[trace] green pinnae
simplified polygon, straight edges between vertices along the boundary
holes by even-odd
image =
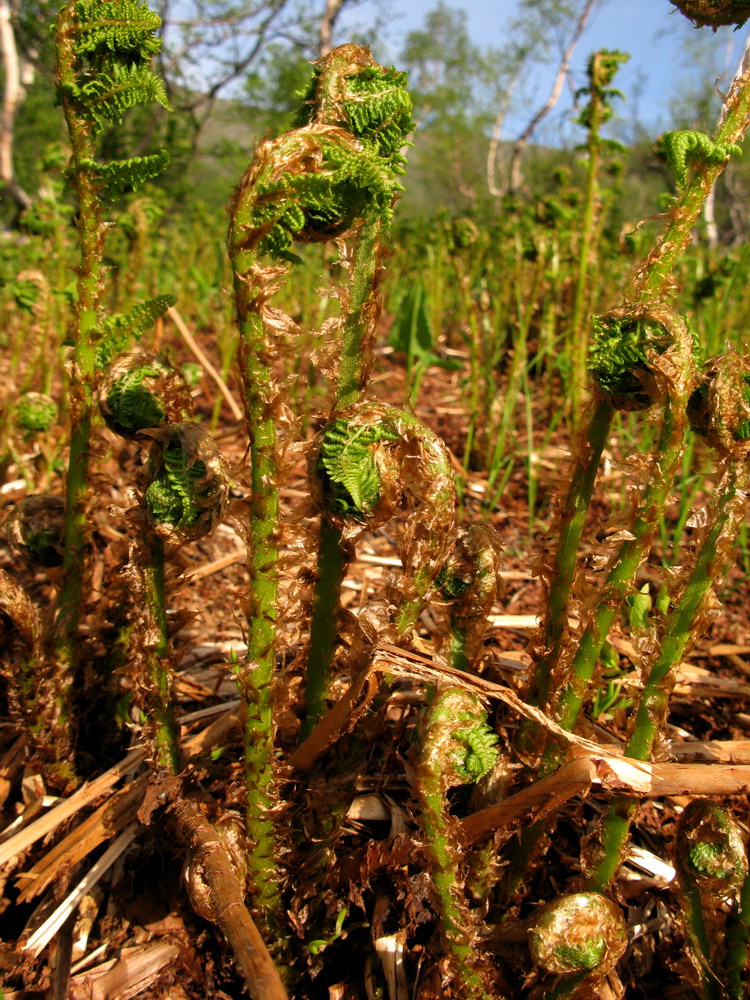
[[[258,179],[254,207],[249,219],[249,226],[258,230],[269,228],[258,244],[259,252],[287,260],[293,241],[312,242],[326,241],[343,233],[359,219],[373,215],[386,221],[390,219],[392,198],[403,189],[395,177],[395,171],[369,148],[357,148],[353,141],[331,128],[316,132],[316,126],[310,126],[308,134],[293,133],[278,142],[290,145],[289,168],[265,180]],[[304,169],[312,158],[318,159],[317,170]],[[315,143],[305,150],[306,142]]]
[[[594,331],[594,338],[588,360],[588,369],[601,393],[609,397],[616,408],[627,410],[639,410],[649,408],[655,401],[648,385],[652,370],[650,358],[653,353],[663,355],[673,342],[672,336],[664,326],[657,322],[635,317],[594,316],[592,320]]]
[[[386,441],[399,441],[399,435],[386,425],[381,424],[353,426],[347,418],[338,418],[325,430],[321,443],[316,470],[323,480],[324,494],[331,512],[364,521],[380,499],[382,484],[375,452],[377,445]]]
[[[34,392],[29,392],[22,395],[19,399],[15,409],[15,424],[19,429],[31,434],[47,432],[57,419],[57,405],[51,397],[45,394]]]
[[[192,458],[180,443],[172,443],[165,448],[162,454],[163,471],[150,485],[146,492],[146,504],[155,522],[181,529],[192,527],[204,511],[210,492],[207,482],[207,467],[201,460]]]
[[[606,939],[602,938],[592,938],[580,945],[576,946],[561,945],[555,951],[561,962],[574,970],[591,971],[599,967],[607,947]]]
[[[621,911],[611,900],[596,892],[567,893],[543,907],[529,927],[529,947],[535,963],[551,973],[596,972],[600,977],[612,970],[625,950],[627,939],[627,928]]]
[[[466,578],[468,574],[463,576],[451,571],[450,567],[447,563],[440,571],[436,578],[436,585],[441,595],[445,600],[452,601],[458,600],[466,594],[471,587],[473,582],[471,578]]]
[[[459,713],[457,721],[465,721],[474,723],[470,728],[454,730],[453,738],[465,747],[462,759],[456,763],[455,770],[468,782],[475,783],[494,768],[498,754],[498,737],[487,724],[485,714],[481,713],[481,719],[477,720],[477,716],[466,713]]]
[[[132,435],[144,429],[160,426],[166,420],[166,411],[160,400],[150,389],[147,380],[159,377],[161,373],[156,367],[148,364],[129,371],[122,375],[110,388],[106,398],[106,405],[111,417],[110,426],[119,433]]]
[[[405,159],[399,154],[415,124],[412,115],[412,100],[407,88],[407,73],[375,64],[364,65],[364,61],[371,60],[370,54],[356,46],[346,46],[343,55],[351,55],[350,72],[344,74],[340,93],[331,95],[330,107],[320,108],[317,100],[321,86],[327,83],[325,64],[317,66],[307,87],[296,95],[302,104],[292,117],[293,127],[302,127],[315,121],[345,128],[364,143],[371,145],[380,157],[391,160],[392,169],[401,172]]]

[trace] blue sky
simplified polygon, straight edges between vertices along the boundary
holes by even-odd
[[[652,133],[670,125],[669,102],[693,85],[698,86],[728,72],[725,82],[732,76],[746,32],[721,29],[713,36],[708,29],[697,30],[666,0],[605,0],[593,13],[586,31],[577,48],[571,68],[575,87],[582,85],[587,57],[598,48],[620,49],[631,54],[630,60],[618,73],[616,83],[628,100],[619,108],[625,125],[636,116]],[[507,38],[509,24],[516,12],[515,0],[446,0],[447,6],[466,10],[470,34],[476,44],[484,48],[500,48]],[[385,40],[392,60],[396,60],[405,35],[411,30],[422,27],[426,13],[437,5],[437,0],[412,0],[408,3],[393,3]],[[535,108],[549,95],[555,67],[539,67],[527,88]],[[549,141],[554,141],[554,131],[564,135],[565,112],[570,110],[572,99],[571,90],[564,90],[554,119],[547,128]],[[529,116],[520,108],[508,121],[505,138],[511,138]],[[366,22],[370,6],[367,1],[350,15],[351,22]]]

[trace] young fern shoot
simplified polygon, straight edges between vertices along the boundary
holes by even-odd
[[[61,761],[69,754],[71,731],[70,698],[76,670],[76,643],[83,596],[86,514],[89,474],[89,446],[93,400],[101,360],[96,350],[116,324],[111,317],[107,325],[101,306],[104,278],[102,263],[106,225],[103,206],[106,199],[159,174],[169,162],[165,149],[151,156],[103,163],[97,159],[97,135],[106,126],[118,123],[127,110],[139,104],[156,102],[169,107],[163,85],[150,63],[161,44],[155,35],[162,21],[143,1],[128,0],[115,4],[106,0],[74,0],[60,8],[55,25],[58,92],[71,143],[71,159],[67,173],[78,204],[78,235],[81,259],[77,271],[77,297],[71,333],[72,351],[69,392],[70,446],[66,487],[66,525],[63,565],[63,584],[60,592],[56,650],[58,661],[54,695],[59,715]],[[158,316],[172,301],[152,302],[144,312]],[[140,315],[133,318],[130,326],[137,329]]]
[[[345,322],[339,396],[349,402],[357,397],[369,372],[368,339],[373,336],[369,313],[377,261],[374,246],[377,225],[390,219],[393,200],[400,188],[397,178],[402,162],[390,125],[404,117],[403,102],[387,93],[379,82],[387,73],[357,46],[346,46],[325,58],[298,115],[299,126],[276,140],[261,143],[231,202],[229,240],[240,340],[239,364],[248,429],[251,487],[248,534],[248,567],[251,580],[247,603],[248,663],[237,673],[245,707],[245,759],[248,831],[254,844],[250,875],[261,910],[267,913],[278,906],[278,881],[275,875],[273,826],[269,817],[273,794],[271,687],[274,673],[277,620],[279,532],[278,480],[281,466],[277,429],[284,410],[272,367],[277,351],[277,331],[291,326],[268,302],[298,260],[290,250],[294,241],[321,243],[334,238],[346,239],[358,226],[366,229],[360,257],[355,256],[352,298]],[[348,76],[363,77],[348,90]],[[330,572],[335,585],[337,570]]]

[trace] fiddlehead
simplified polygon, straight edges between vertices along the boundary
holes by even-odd
[[[18,429],[29,434],[45,433],[53,426],[58,416],[58,407],[54,400],[46,394],[34,392],[27,392],[20,397],[13,411],[13,422]]]
[[[468,670],[474,667],[481,652],[487,620],[500,589],[501,546],[495,529],[490,524],[476,523],[458,533],[453,551],[439,573],[436,581],[441,595],[450,605],[451,638],[450,643],[450,661],[453,668]]]
[[[154,531],[166,541],[178,545],[201,538],[212,530],[223,515],[228,497],[229,481],[221,454],[208,433],[197,424],[185,423],[169,425],[151,432],[154,442],[151,459],[151,480],[144,497],[148,521]]]
[[[47,568],[58,567],[63,563],[63,552],[65,521],[65,505],[62,498],[54,495],[32,495],[24,498],[16,505],[6,524],[6,537],[12,550],[30,563]]]
[[[665,375],[671,369],[671,359],[691,358],[696,345],[694,337],[685,323],[666,310],[641,308],[637,309],[619,309],[605,315],[592,317],[595,335],[588,360],[588,368],[598,392],[617,409],[629,411],[649,408],[664,397]],[[666,363],[662,358],[669,353]]]
[[[416,615],[453,545],[455,526],[455,491],[449,457],[441,439],[410,414],[382,403],[364,402],[354,407],[344,415],[335,417],[323,431],[311,461],[311,489],[318,505],[339,528],[345,538],[351,539],[390,520],[403,505],[410,510],[402,550],[402,563],[407,574],[406,593],[410,611],[403,605],[399,619],[405,629],[409,615]]]
[[[190,391],[181,373],[162,358],[142,351],[123,352],[114,358],[99,389],[99,406],[106,424],[112,431],[125,438],[135,438],[140,431],[170,423],[179,423],[190,419],[192,412]]]
[[[679,130],[665,133],[657,143],[656,150],[664,156],[674,176],[676,183],[680,188],[687,184],[687,172],[689,166],[723,166],[731,155],[742,156],[742,150],[737,144],[713,141],[708,135],[697,131],[685,130]]]
[[[688,415],[692,429],[703,437],[723,457],[738,457],[748,449],[742,446],[750,439],[750,359],[733,353],[707,363],[702,370],[698,386],[692,394],[688,404]]]
[[[702,991],[706,1000],[728,996],[736,1000],[746,994],[742,980],[747,958],[748,928],[742,890],[748,879],[748,864],[744,839],[741,827],[730,813],[718,804],[704,799],[697,799],[688,804],[679,820],[675,849],[675,865],[678,874],[683,916],[691,948],[691,955],[702,983]],[[724,982],[722,963],[729,974]],[[725,949],[720,947],[725,939]]]
[[[563,895],[544,907],[535,917],[529,929],[529,945],[533,961],[548,972],[559,974],[579,973],[592,974],[593,978],[600,978],[612,970],[625,950],[627,939],[627,927],[620,908],[607,898],[597,893],[573,893]]]

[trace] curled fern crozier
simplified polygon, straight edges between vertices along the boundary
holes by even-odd
[[[112,360],[99,391],[100,410],[107,426],[117,434],[126,438],[135,438],[142,430],[159,427],[167,423],[178,423],[189,420],[192,414],[190,390],[180,372],[161,357],[142,351],[137,350],[120,353]]]
[[[144,499],[148,521],[154,531],[170,543],[181,544],[199,539],[209,533],[223,516],[228,496],[229,482],[224,462],[216,445],[206,430],[193,422],[167,425],[150,433],[154,440],[150,465],[150,484],[146,490]]]
[[[65,520],[65,505],[62,498],[55,495],[40,494],[27,496],[16,504],[6,524],[6,537],[11,550],[29,563],[47,568],[59,567],[63,560]]]

